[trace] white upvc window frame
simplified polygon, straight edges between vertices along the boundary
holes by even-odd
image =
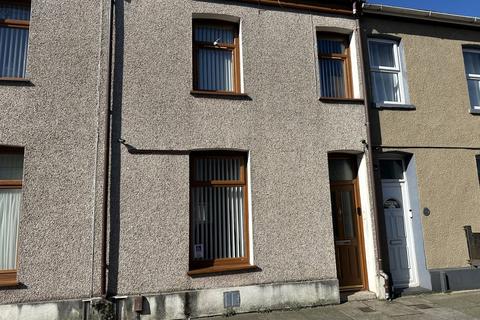
[[[399,95],[400,101],[374,101],[375,103],[380,104],[388,104],[401,106],[407,104],[406,97],[402,64],[401,56],[399,46],[399,42],[395,40],[380,38],[368,38],[368,47],[370,66],[369,64],[370,76],[374,73],[384,73],[397,74],[399,85]],[[373,61],[372,56],[372,51],[369,44],[373,42],[387,43],[393,45],[393,49],[395,66],[393,67],[381,66],[372,66],[371,61]],[[373,91],[375,85],[373,81],[371,81]],[[374,96],[373,92],[371,96]]]
[[[467,68],[466,61],[464,56],[465,71],[467,82],[467,88],[469,96],[470,104],[471,111],[475,113],[480,113],[480,100],[478,106],[473,104],[472,100],[470,99],[470,95],[468,83],[469,80],[478,81],[480,84],[480,74],[470,73],[468,73]],[[463,53],[467,52],[472,53],[473,53],[479,56],[479,60],[480,58],[480,49],[467,48],[463,48]]]

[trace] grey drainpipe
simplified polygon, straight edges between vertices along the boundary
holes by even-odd
[[[354,11],[357,33],[358,35],[357,42],[360,53],[359,58],[361,66],[360,70],[363,83],[364,106],[365,114],[365,121],[367,138],[367,142],[365,142],[368,154],[367,162],[369,182],[369,187],[371,191],[372,208],[375,224],[376,233],[375,231],[376,255],[376,265],[378,272],[378,276],[379,276],[385,279],[385,287],[384,285],[386,299],[390,299],[390,288],[389,277],[383,270],[380,246],[381,246],[379,234],[381,229],[380,228],[376,192],[376,187],[373,162],[374,162],[374,154],[373,154],[370,123],[369,106],[367,86],[367,78],[365,72],[364,56],[368,53],[364,50],[363,43],[363,36],[360,25],[361,10],[364,0],[354,1]]]
[[[102,227],[101,242],[102,246],[101,253],[101,296],[106,299],[107,293],[107,242],[108,212],[109,182],[110,160],[111,121],[112,108],[111,104],[112,98],[112,74],[113,52],[113,38],[114,16],[115,1],[111,0],[110,3],[109,25],[108,52],[107,50],[108,60],[106,94],[105,126],[104,149],[103,187],[102,216]]]

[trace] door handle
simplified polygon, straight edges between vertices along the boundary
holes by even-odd
[[[351,242],[351,240],[342,240],[338,241],[335,241],[335,244],[338,245],[343,245],[350,244]]]

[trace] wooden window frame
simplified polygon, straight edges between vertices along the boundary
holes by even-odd
[[[192,38],[193,84],[193,93],[217,93],[230,95],[233,94],[241,94],[240,63],[240,51],[239,28],[239,24],[237,23],[227,21],[210,19],[193,19]],[[227,50],[232,52],[233,89],[232,91],[218,90],[211,90],[199,89],[199,76],[198,51],[202,48],[206,48],[218,50]],[[216,26],[231,26],[234,34],[234,40],[233,44],[221,43],[214,44],[214,43],[195,41],[195,29],[200,25],[204,25],[206,24]]]
[[[350,35],[326,32],[317,32],[317,42],[324,39],[327,40],[333,40],[342,41],[345,47],[345,52],[342,54],[335,53],[327,54],[320,54],[320,48],[317,47],[317,61],[319,69],[319,74],[320,84],[322,80],[321,75],[321,65],[320,60],[324,59],[333,60],[340,60],[343,62],[344,76],[345,96],[341,97],[332,97],[324,96],[320,89],[321,99],[354,99],[353,84],[351,63],[350,40]]]
[[[18,264],[18,234],[17,237],[17,243],[16,266],[17,268],[13,269],[0,270],[0,287],[5,287],[14,286],[18,285],[17,274]],[[23,180],[0,180],[0,189],[22,189],[23,185]],[[5,154],[23,154],[23,150],[19,150],[15,148],[4,148],[0,147],[0,155]]]
[[[465,71],[467,82],[467,91],[469,91],[468,85],[468,81],[470,80],[475,81],[479,81],[480,83],[480,74],[470,73],[468,73],[466,63],[465,66]],[[475,54],[480,58],[480,48],[472,47],[464,47],[463,49],[463,53],[467,52]],[[476,104],[475,106],[471,100],[470,102],[470,106],[471,112],[480,113],[480,105],[476,106]],[[464,57],[464,62],[465,60],[465,55]],[[470,96],[470,92],[468,92],[469,94]]]
[[[375,73],[379,73],[396,74],[398,79],[399,86],[398,90],[400,101],[373,101],[379,104],[404,105],[407,103],[407,95],[405,89],[404,77],[403,73],[402,60],[402,56],[400,50],[400,41],[386,38],[369,37],[367,41],[369,64],[369,72],[372,79],[371,84],[371,90],[375,90],[374,85],[375,87],[372,74]],[[372,51],[370,48],[370,42],[376,42],[392,44],[393,45],[393,49],[395,65],[394,67],[390,67],[378,66],[376,67],[371,65],[372,57]],[[376,98],[373,91],[372,96],[373,100]]]
[[[7,19],[0,19],[0,27],[14,28],[25,29],[30,29],[30,20]],[[11,5],[27,7],[31,9],[31,0],[18,0],[14,1],[10,0],[0,0],[0,4],[11,4]],[[26,79],[21,77],[0,77],[0,81],[22,81]]]
[[[243,152],[215,152],[209,151],[207,152],[195,152],[190,155],[190,229],[189,270],[188,274],[192,276],[197,275],[212,273],[252,269],[257,267],[250,265],[250,248],[249,225],[248,188],[247,165],[247,155]],[[204,186],[221,187],[229,187],[236,186],[245,188],[243,194],[244,215],[243,219],[244,225],[243,229],[244,245],[245,250],[243,257],[233,258],[225,258],[199,261],[195,261],[193,257],[193,248],[191,247],[193,232],[192,216],[193,212],[192,189],[195,187],[206,187]],[[240,180],[220,180],[198,181],[194,180],[195,174],[195,168],[194,164],[197,159],[240,159]]]

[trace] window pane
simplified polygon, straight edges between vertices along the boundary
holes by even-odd
[[[477,169],[477,173],[479,181],[480,183],[480,155],[476,155],[476,161]]]
[[[21,190],[17,189],[0,189],[0,270],[16,269],[17,230],[18,226],[20,209],[21,195]]]
[[[23,174],[23,154],[0,154],[0,180],[22,180]]]
[[[30,7],[28,6],[15,5],[10,3],[0,3],[0,20],[4,19],[25,20],[30,20]]]
[[[195,27],[194,34],[194,40],[200,42],[207,42],[212,43],[214,42],[228,44],[234,44],[234,28],[230,25],[220,26],[222,25],[204,25],[200,24]]]
[[[355,238],[354,228],[355,224],[353,218],[355,215],[353,202],[352,191],[349,190],[345,191],[340,191],[341,206],[343,227],[344,227],[344,239],[351,239]]]
[[[384,101],[393,102],[401,102],[400,93],[399,83],[398,78],[398,74],[394,73],[376,72],[372,72],[372,77],[374,96],[375,102],[386,102]]]
[[[470,52],[464,52],[464,57],[465,67],[467,74],[473,74],[480,75],[480,53]]]
[[[215,49],[210,49],[200,48],[198,51],[197,63],[198,67],[198,90],[210,90],[233,91],[233,65],[232,67],[233,54],[231,50]]]
[[[339,40],[325,39],[319,39],[318,42],[318,46],[319,54],[333,54],[331,53],[340,54],[344,54],[345,52],[345,46],[344,41]]]
[[[192,188],[192,237],[193,259],[198,261],[226,258],[236,258],[245,256],[244,221],[244,187],[235,186],[233,187],[196,187]]]
[[[346,97],[345,88],[344,60],[320,59],[320,65],[321,97]]]
[[[396,66],[395,59],[394,44],[390,43],[374,41],[369,41],[370,63],[372,67],[379,67],[379,66],[395,68]]]
[[[226,180],[240,180],[241,161],[240,158],[196,158],[194,161],[194,180],[197,181]]]
[[[470,100],[472,107],[479,107],[480,105],[480,81],[476,80],[468,80],[468,85]]]
[[[356,175],[353,168],[352,160],[348,159],[329,159],[329,172],[330,180],[334,181],[351,180],[355,179]]]
[[[381,179],[403,179],[404,175],[403,174],[403,165],[401,160],[380,160],[380,169]]]
[[[25,71],[27,55],[29,29],[25,29],[6,27],[0,27],[0,77],[12,77],[25,78]]]

